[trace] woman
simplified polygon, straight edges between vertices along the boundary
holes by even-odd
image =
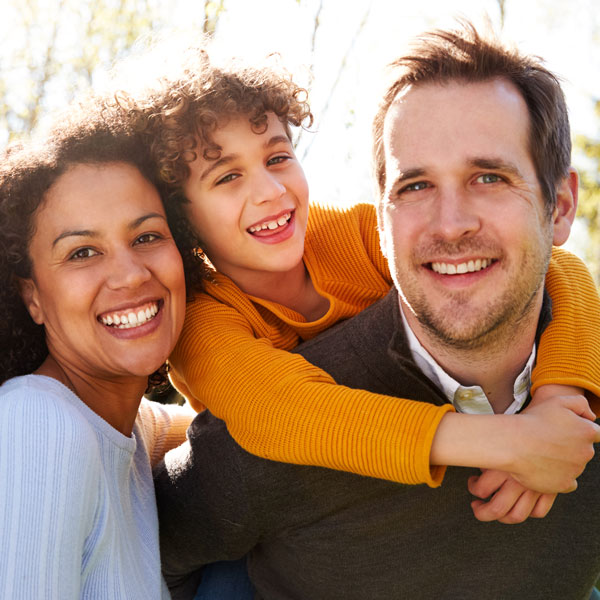
[[[153,183],[141,144],[109,114],[88,106],[56,129],[45,146],[9,150],[0,167],[0,272],[4,284],[0,293],[4,314],[0,328],[1,377],[0,424],[0,597],[14,599],[166,599],[170,597],[160,573],[157,515],[150,466],[182,439],[190,417],[186,411],[169,411],[142,398],[150,376],[163,366],[181,331],[185,308],[185,282],[180,254],[168,226],[160,195]]]

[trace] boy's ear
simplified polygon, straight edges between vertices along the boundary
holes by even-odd
[[[17,286],[22,299],[32,319],[36,324],[40,325],[44,323],[44,317],[39,298],[37,287],[33,279],[29,278],[17,278]]]
[[[578,176],[577,172],[574,168],[570,168],[567,176],[560,181],[557,190],[557,199],[556,206],[552,215],[554,234],[553,239],[553,245],[558,246],[564,244],[568,239],[576,214],[578,199]]]

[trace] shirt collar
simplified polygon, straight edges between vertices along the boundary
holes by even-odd
[[[398,304],[408,343],[413,359],[426,376],[442,390],[449,402],[453,404],[458,412],[470,414],[493,414],[493,409],[483,390],[480,386],[464,386],[460,384],[449,375],[442,368],[422,345],[417,338],[406,319],[401,300]],[[536,346],[534,342],[532,351],[524,368],[515,380],[513,390],[514,400],[506,410],[504,414],[513,414],[521,410],[528,397],[531,383],[531,373],[535,363]]]

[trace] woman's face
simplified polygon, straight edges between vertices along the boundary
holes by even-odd
[[[182,261],[171,235],[157,190],[133,166],[123,163],[75,165],[54,183],[34,217],[35,228],[29,249],[33,267],[32,278],[21,283],[22,296],[35,323],[44,324],[49,352],[62,365],[84,376],[109,379],[132,376],[147,376],[163,363],[173,348],[182,327],[185,310],[185,288]]]

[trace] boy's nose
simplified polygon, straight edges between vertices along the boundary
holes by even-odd
[[[280,199],[286,193],[286,188],[278,178],[273,174],[266,170],[256,175],[253,188],[253,201],[258,204],[265,202],[269,202]]]

